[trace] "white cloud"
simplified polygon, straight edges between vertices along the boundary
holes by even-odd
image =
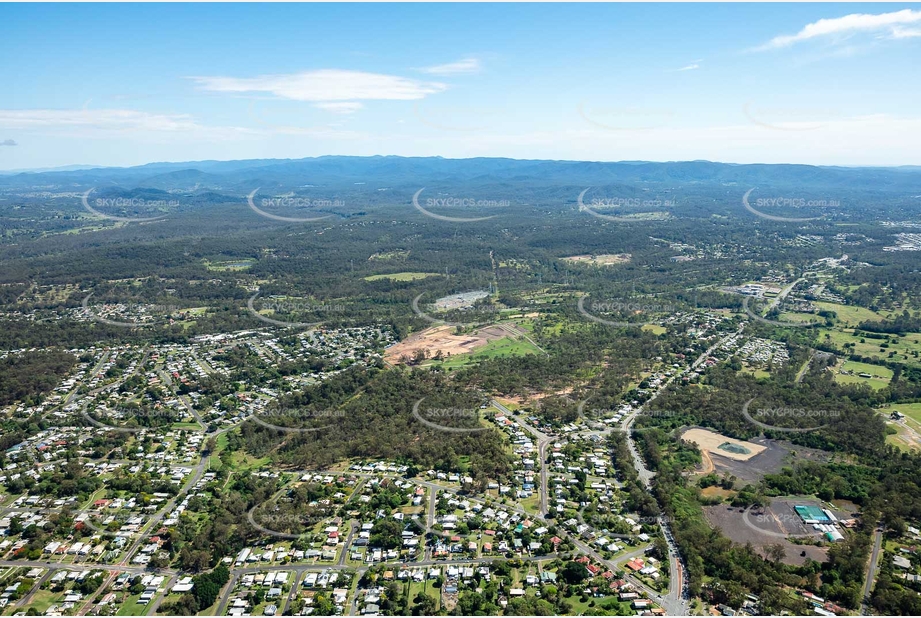
[[[450,75],[478,73],[481,69],[480,61],[476,58],[468,57],[452,63],[420,68],[419,71],[425,73],[435,75]]]
[[[851,14],[838,18],[824,19],[808,24],[795,34],[777,36],[757,49],[761,51],[788,47],[800,42],[824,37],[845,36],[858,33],[877,33],[886,38],[898,39],[921,36],[921,31],[914,29],[905,29],[905,25],[921,22],[921,12],[908,9],[899,11],[880,14]]]
[[[321,102],[314,104],[315,107],[338,114],[351,114],[363,108],[362,103],[346,101],[344,102]]]
[[[700,65],[696,63],[692,63],[676,70],[677,71],[684,71],[695,70],[700,68]]]
[[[113,130],[185,131],[199,127],[189,115],[183,114],[170,115],[162,114],[152,114],[133,110],[115,109],[89,109],[71,110],[41,109],[25,109],[23,110],[0,110],[0,127],[22,129],[56,127],[84,127]]]
[[[895,39],[910,38],[921,37],[921,29],[913,29],[898,27],[894,27],[890,34],[891,38]]]
[[[210,126],[200,124],[189,114],[159,114],[127,109],[84,109],[0,109],[0,128],[42,132],[53,131],[58,135],[78,135],[92,138],[115,134],[147,134],[161,136],[172,136],[217,139],[229,139],[255,133],[252,129],[229,126]]]
[[[345,70],[326,69],[292,74],[259,76],[252,78],[218,77],[192,77],[202,89],[214,92],[237,93],[267,93],[279,98],[301,101],[316,102],[374,100],[413,100],[444,91],[448,86],[435,82],[429,82],[389,75]]]

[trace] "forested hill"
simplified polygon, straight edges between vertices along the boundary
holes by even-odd
[[[325,156],[293,160],[259,159],[255,160],[158,163],[126,168],[103,168],[0,175],[0,188],[19,189],[42,186],[47,189],[87,190],[104,182],[125,188],[141,186],[166,190],[194,187],[199,190],[250,191],[254,186],[291,185],[303,186],[305,181],[328,184],[383,183],[387,186],[422,185],[428,182],[492,183],[498,181],[513,183],[524,182],[548,185],[634,183],[695,183],[716,185],[769,186],[796,186],[802,188],[871,189],[885,191],[921,190],[921,168],[852,168],[762,164],[741,165],[703,161],[671,162],[604,162],[525,160],[498,158],[447,159],[439,157],[352,156]]]

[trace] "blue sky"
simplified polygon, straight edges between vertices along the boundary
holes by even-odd
[[[845,165],[921,165],[921,10],[910,4],[671,4],[269,5],[245,4],[68,5],[0,4],[0,84],[0,170],[81,164],[122,165],[206,159],[293,158],[328,154],[469,157],[476,156],[592,160],[688,160]]]

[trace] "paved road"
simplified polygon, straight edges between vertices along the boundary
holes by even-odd
[[[175,584],[178,578],[178,575],[172,573],[164,583],[164,587],[158,592],[154,599],[149,603],[145,613],[146,616],[151,616],[155,615],[164,599]]]
[[[356,582],[367,569],[367,567],[344,566],[328,564],[304,565],[292,565],[279,565],[244,567],[234,567],[227,584],[220,594],[216,616],[225,615],[227,606],[239,579],[245,574],[273,571],[293,571],[297,574],[292,587],[299,588],[305,573],[313,571],[356,571]],[[416,568],[434,566],[458,566],[479,565],[497,562],[503,562],[508,560],[503,556],[464,560],[425,560],[416,562],[398,561],[374,563],[376,566],[395,568]],[[557,553],[544,556],[523,556],[519,558],[524,562],[550,562],[560,557]],[[290,593],[289,598],[293,599],[294,595]],[[355,611],[353,602],[353,613]]]
[[[810,356],[801,367],[796,376],[794,383],[801,383],[807,372],[812,361],[816,358],[817,354],[818,354],[816,350],[811,350]]]
[[[194,468],[189,478],[183,486],[178,494],[169,500],[144,526],[139,532],[138,536],[129,548],[122,563],[126,565],[141,545],[149,536],[152,530],[165,518],[166,514],[173,510],[185,494],[201,479],[205,472],[207,464],[204,458],[201,463],[197,464]]]
[[[627,443],[640,479],[647,490],[651,490],[654,473],[646,468],[645,463],[639,454],[630,430],[638,415],[668,387],[675,380],[698,368],[702,364],[725,342],[738,335],[744,330],[744,324],[736,331],[720,339],[705,351],[686,369],[673,375],[661,385],[645,403],[623,419],[621,426],[627,438]],[[669,572],[670,584],[668,594],[659,600],[668,615],[688,615],[687,596],[684,591],[685,583],[685,568],[667,518],[659,516],[659,524],[663,531],[668,546],[669,556]]]
[[[29,603],[30,603],[35,594],[41,587],[54,573],[55,569],[50,567],[45,567],[48,569],[35,583],[28,593],[18,600],[14,605],[14,607],[19,608],[23,607]]]
[[[295,579],[282,611],[287,610],[295,596],[306,571],[355,569],[345,564],[346,553],[356,531],[355,522],[349,521],[351,529],[337,564],[259,566],[232,568],[230,580],[220,595],[217,616],[225,613],[229,599],[240,577],[246,573],[285,570],[295,573]],[[668,522],[662,517],[659,523],[663,530],[669,547],[670,589],[664,598],[639,580],[628,575],[629,579],[652,599],[660,603],[669,615],[687,615],[687,601],[683,594],[684,582],[684,570]],[[621,429],[625,431],[637,470],[645,486],[651,489],[653,474],[646,468],[631,436],[630,429],[638,414],[677,378],[698,367],[726,340],[742,331],[741,327],[738,331],[714,344],[683,372],[677,373],[664,382],[648,401],[622,422]],[[537,438],[540,466],[540,506],[545,518],[550,507],[546,450],[553,438],[527,423],[498,402],[492,401],[493,405]],[[125,559],[129,560],[154,528],[198,482],[206,472],[207,460],[203,457],[178,494],[165,505],[147,524],[129,549]],[[94,565],[90,568],[114,572],[148,573],[155,572],[167,575],[169,580],[163,592],[148,610],[148,614],[154,613],[178,575],[177,571],[169,569],[149,570],[144,566],[118,565]],[[423,554],[423,559],[416,562],[385,562],[380,565],[418,567],[450,564],[457,565],[487,563],[506,559],[502,557],[457,561],[434,560]],[[413,483],[429,489],[428,528],[433,526],[438,492],[459,493],[459,488],[446,487],[433,482],[411,479]],[[594,549],[564,530],[559,535],[568,539],[583,552],[609,568],[616,569],[617,565],[605,559]],[[0,566],[37,566],[53,570],[64,566],[37,561],[0,561]],[[871,589],[882,535],[878,532],[866,589]],[[354,472],[350,471],[346,473],[361,478],[398,475]],[[556,556],[523,556],[524,561],[550,561]],[[533,515],[519,507],[504,505],[504,509],[529,517]],[[486,500],[465,496],[469,500],[486,504]],[[601,434],[609,433],[611,429],[590,432]],[[229,427],[212,435],[218,435],[233,428]],[[42,577],[46,579],[51,575],[50,571]]]
[[[861,615],[869,615],[869,608],[868,604],[871,594],[878,567],[878,563],[882,545],[883,535],[883,531],[881,527],[875,531],[873,547],[871,554],[863,592],[863,600],[861,606]]]
[[[359,522],[356,520],[349,520],[348,524],[349,526],[349,532],[337,563],[338,566],[344,566],[346,561],[348,551],[354,536],[359,526]]]
[[[547,464],[546,460],[547,447],[553,439],[553,437],[528,424],[524,419],[517,415],[493,398],[491,404],[510,419],[515,422],[526,431],[530,433],[537,438],[540,482],[539,495],[539,511],[542,517],[546,518],[549,514],[550,506],[549,486]]]
[[[793,289],[797,285],[801,282],[805,280],[805,278],[799,278],[792,283],[781,291],[770,304],[767,311],[769,312],[780,304],[784,299]]]

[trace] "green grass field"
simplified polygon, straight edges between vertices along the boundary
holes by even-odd
[[[52,605],[61,602],[65,596],[64,593],[54,593],[48,590],[38,590],[32,598],[30,603],[22,609],[35,609],[38,613],[35,615],[43,615],[48,608]],[[12,609],[13,603],[5,609]]]
[[[819,341],[831,341],[836,347],[844,349],[844,343],[854,343],[853,353],[870,358],[877,357],[880,361],[889,359],[894,361],[916,366],[921,365],[921,334],[915,333],[910,333],[903,337],[898,338],[898,343],[890,343],[888,348],[881,348],[879,344],[886,343],[881,339],[876,339],[855,336],[851,330],[837,330],[821,329],[818,336]],[[894,355],[890,358],[889,354],[894,352]]]
[[[777,319],[777,321],[794,323],[798,324],[803,323],[803,324],[818,323],[824,321],[820,317],[813,314],[792,312],[782,312]]]
[[[427,581],[421,582],[412,582],[404,584],[404,590],[408,591],[409,598],[412,603],[418,594],[424,594],[432,598],[440,605],[440,590],[431,586],[431,582]]]
[[[771,377],[771,373],[763,368],[755,368],[744,365],[740,372],[748,373],[759,379]]]
[[[200,430],[201,426],[193,420],[188,422],[177,422],[172,424],[171,426],[173,429]]]
[[[217,271],[221,272],[226,271],[241,271],[252,267],[256,263],[256,259],[244,259],[215,262],[211,262],[207,260],[203,260],[205,267],[210,271]]]
[[[137,603],[141,595],[130,595],[121,606],[115,615],[120,616],[141,616],[145,615],[148,608],[148,605],[141,605]]]
[[[845,361],[842,365],[835,370],[835,381],[844,384],[866,384],[877,390],[884,388],[889,385],[893,374],[892,370],[882,366],[853,361]],[[867,373],[874,377],[869,378],[859,377],[859,373]],[[853,372],[853,375],[844,375],[838,372],[843,370]]]
[[[910,403],[906,404],[893,404],[883,410],[888,413],[895,411],[897,411],[905,415],[917,423],[921,424],[921,403]]]
[[[437,364],[447,370],[455,369],[487,359],[503,356],[520,356],[528,354],[537,354],[541,353],[539,349],[525,339],[515,339],[511,337],[503,337],[503,338],[491,341],[473,353],[453,356],[443,361],[428,364]]]
[[[364,278],[365,281],[376,281],[386,279],[396,281],[412,281],[434,276],[439,276],[439,273],[411,272],[402,272],[400,273],[382,274],[369,276]]]
[[[880,320],[885,317],[881,314],[862,307],[843,305],[826,302],[815,302],[814,304],[822,310],[836,312],[839,321],[843,326],[855,327],[861,322],[869,320]]]

